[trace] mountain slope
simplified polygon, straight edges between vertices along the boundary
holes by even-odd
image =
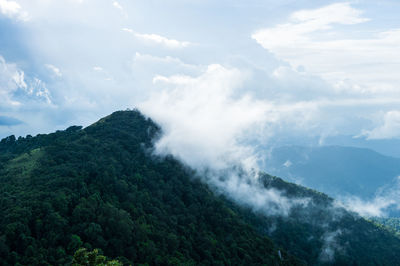
[[[333,200],[324,194],[299,186],[265,174],[261,175],[259,181],[264,188],[280,191],[287,200],[306,202],[301,206],[295,206],[288,215],[272,216],[260,211],[253,212],[249,206],[240,206],[221,195],[213,192],[213,188],[202,183],[193,171],[184,166],[172,157],[159,158],[152,155],[153,141],[160,133],[158,126],[135,110],[115,113],[86,128],[72,127],[52,134],[18,139],[8,137],[0,142],[0,264],[62,265],[70,262],[73,252],[83,246],[89,249],[100,248],[107,256],[118,259],[126,264],[175,265],[302,265],[396,265],[400,259],[400,240],[389,232],[335,205]]]
[[[244,221],[239,210],[222,198],[216,197],[208,187],[192,177],[192,173],[173,158],[159,159],[151,156],[152,140],[159,131],[157,126],[137,112],[117,112],[87,128],[74,127],[48,135],[42,135],[16,140],[12,137],[4,139],[0,145],[1,158],[0,177],[0,265],[13,265],[17,263],[25,265],[61,265],[70,263],[72,254],[80,247],[99,248],[108,256],[117,258],[126,263],[161,265],[240,265],[244,264],[295,265],[298,261],[277,248],[266,236],[260,234],[251,226]]]
[[[400,258],[400,240],[387,230],[368,221],[354,213],[349,212],[337,205],[334,200],[326,195],[307,188],[286,182],[279,178],[268,175],[264,175],[261,179],[266,188],[276,188],[284,191],[288,199],[297,199],[301,198],[310,199],[309,203],[303,207],[294,209],[287,217],[267,216],[257,222],[260,228],[270,228],[268,234],[274,241],[296,256],[305,260],[311,265],[322,265],[326,264],[341,265],[397,265]]]

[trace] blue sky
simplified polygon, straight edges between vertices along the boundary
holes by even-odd
[[[166,138],[158,145],[185,158],[187,151],[200,150],[195,162],[214,161],[227,153],[240,157],[249,148],[241,143],[250,141],[267,145],[278,138],[318,138],[322,142],[325,137],[343,135],[369,139],[400,139],[400,76],[397,72],[400,61],[400,21],[398,17],[400,5],[399,1],[266,1],[256,0],[242,1],[174,0],[168,1],[86,0],[0,0],[0,137],[51,132],[75,124],[85,126],[116,110],[137,107],[166,128]],[[220,146],[221,153],[203,159],[202,154],[214,149]],[[185,143],[191,143],[193,149],[187,149]]]

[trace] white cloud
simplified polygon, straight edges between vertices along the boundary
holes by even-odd
[[[361,135],[365,136],[369,139],[381,139],[400,138],[400,111],[395,110],[391,110],[393,111],[386,112],[383,117],[383,121],[381,125],[371,130],[364,130]]]
[[[36,98],[44,100],[47,104],[52,104],[50,91],[47,88],[46,83],[45,83],[41,80],[37,78],[34,78],[30,85],[28,93],[29,95],[33,95],[37,97]]]
[[[286,60],[295,67],[304,66],[306,71],[320,76],[329,81],[338,92],[361,94],[392,93],[398,95],[398,86],[400,86],[400,77],[395,66],[400,60],[400,29],[387,30],[372,34],[367,31],[361,33],[370,36],[357,38],[357,33],[351,31],[350,25],[360,24],[370,20],[362,16],[362,11],[354,8],[348,3],[337,3],[322,8],[295,12],[289,18],[287,23],[256,31],[252,36],[257,42],[280,58]]]
[[[212,165],[216,168],[224,168],[229,163],[245,160],[250,163],[254,160],[248,146],[239,145],[241,134],[258,124],[262,126],[264,121],[270,119],[266,115],[269,105],[245,95],[239,98],[234,97],[236,89],[241,86],[247,75],[236,69],[229,69],[219,65],[210,65],[204,73],[197,77],[178,75],[168,77],[156,76],[153,82],[164,82],[167,88],[150,96],[149,100],[139,105],[142,110],[162,126],[165,132],[162,138],[157,144],[157,148],[161,151],[174,154],[188,164],[195,167]]]
[[[148,42],[162,45],[166,47],[175,49],[178,48],[183,48],[187,47],[192,44],[191,43],[186,41],[180,41],[173,39],[169,39],[165,37],[155,34],[146,34],[138,33],[128,28],[123,28],[122,30],[130,33],[134,35],[136,38],[146,42]]]
[[[312,40],[308,34],[323,30],[331,29],[333,24],[355,24],[367,21],[367,19],[360,17],[361,12],[351,7],[349,3],[340,3],[327,6],[319,9],[298,11],[292,14],[289,19],[289,23],[277,25],[276,27],[259,30],[252,35],[252,38],[261,44],[265,48],[275,52],[283,52],[293,48],[302,49],[304,46],[309,45]]]
[[[250,73],[233,68],[227,68],[220,65],[209,65],[202,73],[198,74],[159,75],[155,74],[152,81],[158,89],[154,89],[148,100],[138,106],[143,111],[151,117],[164,128],[165,134],[158,144],[158,148],[164,152],[173,154],[194,167],[207,166],[211,165],[215,168],[223,168],[228,165],[245,161],[248,168],[257,167],[258,156],[252,151],[256,142],[266,144],[273,136],[289,130],[293,134],[297,132],[306,132],[313,131],[316,135],[319,130],[316,125],[318,120],[325,117],[318,110],[330,102],[317,101],[289,102],[271,101],[261,98],[254,98],[248,91],[243,89],[251,77]],[[195,72],[200,72],[201,67]]]
[[[97,72],[102,78],[104,80],[108,81],[112,81],[114,79],[110,73],[102,67],[98,66],[94,66],[93,69],[93,71]]]
[[[180,59],[175,57],[169,56],[161,57],[148,54],[142,54],[138,52],[136,52],[134,57],[134,61],[135,63],[146,64],[150,63],[154,64],[161,65],[164,67],[168,65],[170,67],[173,65],[180,68],[181,69],[193,70],[195,71],[202,67],[201,66],[190,64],[184,62]]]
[[[339,245],[338,237],[343,234],[342,230],[340,229],[335,230],[337,231],[330,232],[326,232],[322,235],[321,239],[323,243],[319,257],[320,262],[328,262],[332,263],[335,259],[335,253],[344,249]]]
[[[282,165],[285,166],[287,168],[289,168],[292,164],[292,162],[290,160],[286,160],[284,164]]]
[[[163,57],[147,54],[143,54],[136,52],[133,58],[131,66],[133,75],[144,80],[151,81],[141,86],[152,87],[157,83],[158,79],[164,79],[166,81],[172,78],[165,78],[171,75],[176,75],[176,73],[180,73],[184,76],[191,75],[199,75],[206,68],[205,66],[189,64],[176,57],[168,56]]]
[[[16,65],[7,63],[4,58],[0,55],[0,102],[3,107],[8,105],[13,106],[21,105],[20,103],[12,98],[13,93],[19,88],[23,88],[26,89],[27,87],[24,76],[24,72],[18,69]]]
[[[22,10],[21,5],[15,1],[1,0],[0,1],[0,10],[2,14],[8,17],[12,18],[16,18],[23,21],[28,20],[28,13]]]
[[[393,199],[388,199],[384,197],[378,197],[370,201],[364,201],[357,197],[351,197],[346,199],[344,203],[345,207],[349,210],[357,213],[365,217],[380,217],[388,215],[385,211],[389,207],[396,203]]]
[[[99,66],[94,66],[93,69],[94,71],[101,72],[103,71],[103,68]]]
[[[400,210],[400,175],[393,182],[382,187],[378,188],[376,194],[374,198],[370,200],[363,200],[355,196],[345,197],[340,198],[338,204],[345,207],[349,210],[357,213],[362,216],[367,217],[384,217],[388,215],[391,210]]]
[[[112,2],[113,7],[120,11],[120,12],[123,16],[124,18],[128,18],[128,14],[123,7],[118,1],[113,1],[113,4]]]
[[[62,77],[62,74],[59,68],[51,64],[46,64],[45,67],[49,69],[51,72],[52,70],[52,73],[58,77]]]
[[[1,107],[16,107],[22,105],[23,102],[27,100],[26,97],[35,100],[44,100],[46,103],[51,104],[51,98],[49,90],[46,88],[46,84],[38,78],[28,79],[25,77],[25,73],[15,64],[11,63],[7,63],[4,58],[0,55],[0,99]],[[22,92],[19,94],[17,93]]]
[[[255,99],[248,95],[240,93],[240,89],[248,77],[247,73],[234,68],[229,68],[216,64],[208,66],[206,70],[198,76],[176,75],[166,77],[159,75],[154,78],[152,82],[164,84],[164,89],[153,93],[149,98],[138,106],[145,114],[149,116],[162,127],[163,133],[161,137],[155,144],[157,154],[162,155],[171,154],[200,173],[206,182],[210,184],[229,197],[256,210],[269,215],[288,215],[293,206],[304,206],[309,203],[309,199],[302,198],[290,199],[285,196],[284,191],[273,189],[266,189],[258,183],[258,158],[249,142],[260,136],[266,138],[267,134],[261,134],[267,124],[277,122],[275,108],[271,103]],[[286,107],[281,107],[277,112],[284,111]]]
[[[123,9],[124,8],[120,5],[121,4],[116,1],[114,1],[113,4],[114,7],[122,11]]]

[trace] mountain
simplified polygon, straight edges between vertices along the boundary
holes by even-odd
[[[265,193],[279,194],[292,209],[286,214],[271,214],[243,205],[204,183],[195,171],[190,169],[171,156],[161,158],[153,155],[153,142],[163,133],[156,124],[136,111],[118,111],[84,129],[76,126],[47,135],[28,136],[24,138],[8,137],[0,141],[0,265],[59,265],[70,264],[74,252],[82,247],[91,250],[97,247],[108,257],[117,259],[127,265],[255,265],[396,265],[400,259],[400,240],[389,231],[335,205],[333,199],[322,193],[290,183],[267,174],[260,174],[258,181]]]
[[[0,141],[0,265],[60,265],[69,264],[75,251],[81,247],[101,249],[108,257],[117,258],[126,264],[177,265],[241,265],[246,264],[263,265],[296,265],[301,263],[276,246],[264,235],[260,234],[242,218],[242,212],[222,198],[215,196],[211,190],[197,179],[191,178],[192,172],[171,157],[160,159],[151,155],[152,141],[160,129],[150,120],[143,117],[139,112],[117,112],[84,129],[76,126],[51,134],[17,139],[11,136]]]
[[[340,135],[327,137],[323,140],[324,145],[329,146],[344,146],[353,147],[364,148],[372,150],[384,155],[393,157],[400,158],[400,151],[398,148],[400,145],[400,139],[392,138],[394,139],[369,139],[363,136],[357,137],[346,135]],[[319,144],[319,141],[314,142]]]
[[[304,185],[318,190],[333,196],[344,196],[353,195],[365,199],[370,199],[374,197],[377,190],[394,184],[400,174],[400,159],[394,157],[386,156],[369,149],[350,147],[333,146],[313,147],[291,146],[284,146],[273,149],[267,158],[265,168],[270,173],[287,178],[293,181],[297,181]]]

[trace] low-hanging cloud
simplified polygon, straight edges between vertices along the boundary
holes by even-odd
[[[306,206],[310,200],[306,198],[289,198],[285,196],[285,192],[273,188],[267,189],[258,181],[258,156],[251,141],[260,138],[268,138],[268,126],[277,122],[278,118],[273,105],[265,100],[255,99],[250,95],[241,93],[240,89],[248,77],[248,73],[234,68],[229,68],[219,65],[209,65],[201,75],[195,77],[186,75],[164,76],[156,76],[152,82],[164,84],[164,89],[151,95],[149,99],[139,105],[140,109],[158,123],[163,128],[163,134],[155,144],[157,155],[172,154],[187,165],[197,170],[203,180],[215,188],[219,192],[257,211],[270,215],[278,215],[287,216],[293,206]]]
[[[337,238],[342,234],[342,230],[341,229],[337,229],[337,230],[331,232],[329,231],[324,233],[321,239],[323,243],[319,257],[319,260],[322,262],[332,263],[335,259],[335,256],[336,252],[344,250],[343,249],[343,247],[338,244]]]
[[[248,129],[254,129],[268,121],[274,120],[274,117],[268,117],[267,112],[271,108],[267,103],[254,99],[249,95],[236,96],[235,94],[246,78],[246,74],[237,69],[231,69],[218,65],[210,65],[204,73],[197,77],[181,75],[171,76],[156,76],[152,82],[163,83],[166,89],[155,93],[146,101],[139,105],[140,109],[160,124],[164,131],[164,136],[156,143],[157,151],[171,153],[194,168],[211,166],[218,169],[224,169],[234,162],[245,161],[249,168],[256,166],[251,147],[243,144],[243,138]]]
[[[355,212],[364,217],[385,217],[391,214],[391,211],[395,210],[400,210],[400,177],[397,177],[392,184],[388,184],[378,189],[374,198],[369,200],[363,200],[358,197],[354,196],[344,197],[339,198],[339,205],[343,206],[347,209],[351,211]]]

